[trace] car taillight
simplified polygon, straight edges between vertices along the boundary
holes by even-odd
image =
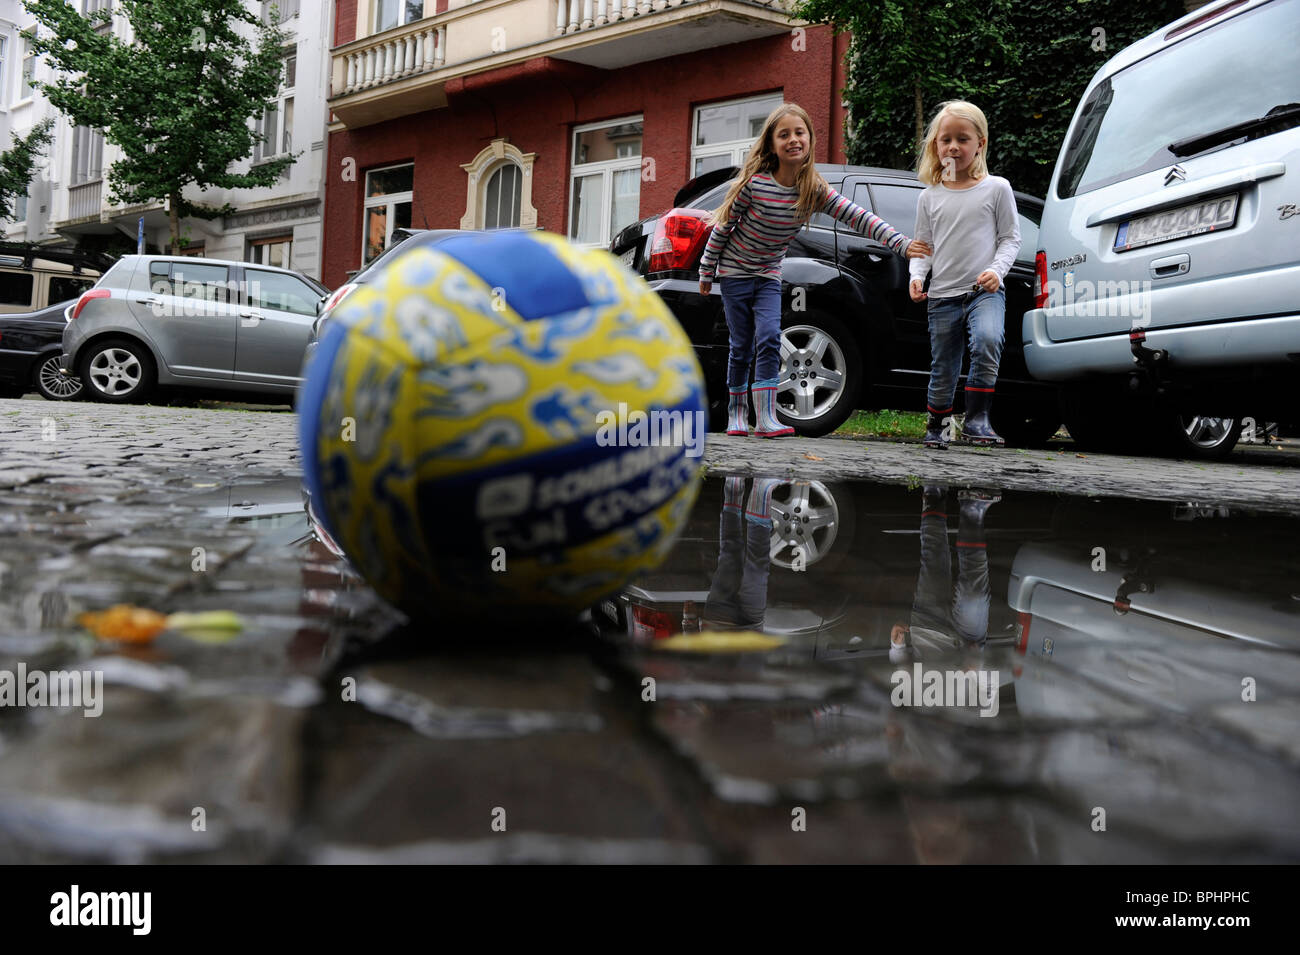
[[[704,211],[685,209],[673,209],[661,217],[656,223],[650,246],[648,272],[655,272],[692,269],[702,254],[712,228]]]
[[[109,289],[90,289],[82,294],[76,303],[73,307],[69,316],[69,320],[75,320],[79,315],[89,301],[102,298],[111,298],[111,293]]]
[[[1032,620],[1032,614],[1025,612],[1020,612],[1017,617],[1015,628],[1016,640],[1016,652],[1022,655],[1026,653]]]
[[[634,604],[632,604],[631,635],[637,643],[669,638],[680,629],[674,617],[665,612]]]
[[[331,293],[325,301],[320,310],[320,314],[324,315],[328,311],[337,306],[353,291],[359,287],[357,283],[348,283]]]
[[[1046,252],[1041,250],[1036,253],[1035,263],[1034,308],[1047,308],[1048,294],[1047,261]]]

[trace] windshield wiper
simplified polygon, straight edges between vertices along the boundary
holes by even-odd
[[[1278,131],[1296,124],[1296,120],[1300,118],[1300,104],[1293,103],[1278,106],[1271,109],[1263,116],[1175,142],[1166,147],[1174,155],[1180,157],[1196,154],[1214,146],[1229,142],[1246,135],[1276,125]]]

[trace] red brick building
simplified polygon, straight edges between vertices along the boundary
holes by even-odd
[[[384,246],[396,226],[443,228],[539,227],[602,247],[621,226],[669,206],[677,189],[697,173],[741,160],[769,109],[782,101],[800,103],[813,118],[819,162],[843,162],[843,56],[849,37],[788,19],[779,0],[767,4],[728,0],[532,0],[349,0],[347,0],[336,0],[326,181],[323,281],[334,288]]]

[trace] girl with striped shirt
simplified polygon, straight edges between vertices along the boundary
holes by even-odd
[[[776,419],[775,402],[780,361],[781,265],[791,240],[811,215],[822,212],[909,258],[928,256],[933,250],[925,243],[909,238],[831,188],[816,170],[813,158],[815,139],[807,112],[795,104],[782,104],[769,115],[739,174],[713,218],[715,225],[700,263],[700,293],[708,296],[715,274],[719,281],[729,333],[728,391],[728,435],[748,435],[746,393],[751,392],[757,417],[756,436],[777,437],[795,434]],[[754,386],[748,388],[749,364],[757,351]]]

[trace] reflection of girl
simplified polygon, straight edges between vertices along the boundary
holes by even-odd
[[[743,545],[741,540],[742,506],[745,477],[732,475],[725,478],[724,499],[719,530],[719,559],[701,620],[705,630],[748,629],[760,630],[763,626],[766,609],[772,527],[771,506],[772,493],[781,482],[774,478],[756,478],[742,513],[747,530]]]

